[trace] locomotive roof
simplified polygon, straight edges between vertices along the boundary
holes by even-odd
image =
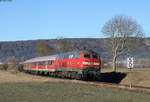
[[[75,51],[63,53],[60,54],[47,56],[37,57],[24,61],[24,63],[28,63],[40,61],[53,60],[55,60],[58,56],[65,55],[75,54],[84,53],[90,53],[88,52],[92,53],[96,53],[96,52],[85,50],[77,50],[79,51]]]
[[[61,54],[68,54],[81,53],[94,53],[98,54],[96,52],[89,50],[79,50],[75,51],[63,53]]]

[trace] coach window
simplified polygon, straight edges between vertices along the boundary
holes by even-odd
[[[38,62],[38,65],[41,66],[41,62]]]
[[[29,66],[31,66],[31,63],[29,63]]]
[[[69,59],[69,55],[64,55],[64,59]]]
[[[61,55],[59,57],[60,60],[64,59],[64,57],[65,56]]]
[[[27,64],[24,64],[25,67],[27,67]]]
[[[74,55],[69,55],[69,59],[73,59]]]
[[[48,60],[48,66],[53,65],[54,64],[54,60],[50,60],[49,62]]]
[[[75,59],[80,57],[80,55],[79,54],[75,54],[74,57]]]
[[[72,57],[72,59],[76,59],[79,58],[79,54],[73,54]]]
[[[35,67],[36,65],[35,61],[34,63],[33,63]]]
[[[90,58],[90,55],[88,54],[84,54],[84,58]]]
[[[44,64],[44,62],[39,62],[38,64],[39,66],[43,66]]]

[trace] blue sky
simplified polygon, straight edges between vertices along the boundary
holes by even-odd
[[[0,4],[0,41],[11,41],[22,40],[45,39],[52,39],[63,36],[65,38],[100,38],[105,37],[101,32],[101,28],[103,27],[104,23],[114,16],[117,15],[121,15],[121,14],[130,16],[138,22],[143,27],[145,34],[146,37],[150,37],[150,8],[149,3],[150,5],[150,0],[12,0],[11,2],[1,1]]]

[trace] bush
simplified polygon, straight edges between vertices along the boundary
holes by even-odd
[[[4,63],[0,65],[0,70],[7,70],[8,68],[8,63]]]
[[[19,69],[19,64],[20,60],[14,57],[7,59],[7,61],[6,61],[8,64],[7,70],[17,73]]]

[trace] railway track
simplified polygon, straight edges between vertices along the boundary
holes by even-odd
[[[109,88],[113,88],[118,90],[122,90],[134,92],[141,93],[150,94],[150,87],[139,86],[133,85],[132,84],[132,88],[130,85],[122,84],[107,83],[105,82],[99,82],[85,81],[78,81],[80,80],[74,81],[73,79],[72,83],[74,83],[88,85],[99,87]]]
[[[96,84],[108,85],[114,87],[124,88],[137,89],[137,88],[140,89],[150,89],[150,87],[140,86],[133,85],[121,84],[108,83],[104,82],[92,82]]]
[[[80,83],[93,85],[100,86],[105,86],[112,87],[121,88],[134,89],[148,89],[150,92],[150,87],[140,86],[133,85],[131,86],[132,85],[122,84],[109,83],[103,82],[89,81],[81,81],[77,80],[79,81],[75,81],[75,83]],[[73,80],[72,82],[74,82]]]
[[[137,90],[141,92],[142,91],[147,93],[150,94],[150,87],[140,86],[133,85],[131,86],[132,85],[122,84],[111,83],[105,82],[96,81],[86,80],[75,80],[66,78],[52,77],[51,77],[47,75],[38,75],[34,74],[34,75],[42,77],[47,77],[48,78],[49,77],[55,80],[57,80],[57,82],[66,82],[80,84],[88,85],[95,86],[99,86],[113,88],[118,88],[130,90],[134,91],[138,91]]]

